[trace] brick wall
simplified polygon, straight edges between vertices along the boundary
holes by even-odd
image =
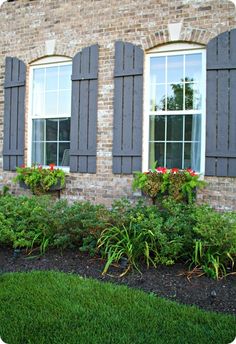
[[[221,0],[203,1],[177,0],[173,1],[159,0],[52,0],[18,0],[11,2],[5,2],[0,8],[0,25],[1,29],[0,40],[0,177],[0,184],[8,183],[16,194],[19,190],[11,181],[12,173],[2,172],[3,112],[3,106],[4,60],[6,56],[15,56],[23,60],[28,66],[33,61],[47,55],[63,55],[72,57],[84,47],[99,43],[99,74],[97,140],[97,174],[71,174],[67,179],[67,187],[62,196],[72,200],[83,199],[110,204],[114,198],[119,198],[123,196],[133,197],[131,188],[132,176],[122,176],[112,174],[112,137],[113,115],[113,98],[114,82],[113,78],[114,60],[114,42],[119,39],[137,44],[146,50],[171,41],[171,37],[168,25],[174,23],[182,23],[179,40],[204,44],[218,34],[236,26],[236,9],[231,1]],[[209,186],[199,197],[205,201],[209,201],[216,207],[225,207],[236,209],[236,203],[234,199],[234,190],[236,183],[234,179],[208,178]],[[28,116],[28,94],[26,100],[26,124]]]

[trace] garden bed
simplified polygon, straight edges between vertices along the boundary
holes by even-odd
[[[148,269],[141,267],[142,274],[136,271],[132,271],[120,279],[119,274],[123,271],[118,267],[112,266],[109,270],[109,274],[103,276],[102,271],[104,267],[105,261],[98,258],[92,258],[88,255],[75,250],[66,250],[62,253],[58,250],[51,250],[46,252],[44,256],[38,257],[26,256],[22,252],[18,258],[13,258],[13,249],[0,248],[0,272],[13,272],[37,270],[56,270],[71,273],[78,274],[82,276],[90,277],[119,284],[125,284],[131,287],[138,288],[184,304],[196,305],[202,309],[232,314],[236,314],[236,275],[231,275],[218,281],[209,278],[205,276],[197,277],[192,277],[190,281],[186,277],[187,266],[180,264],[176,264],[170,267],[160,265],[157,269],[153,268]]]

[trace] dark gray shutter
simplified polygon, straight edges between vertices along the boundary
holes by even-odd
[[[92,173],[96,173],[96,142],[97,120],[97,106],[98,84],[98,44],[85,48],[74,56],[72,68],[72,102],[71,125],[71,135],[70,158],[70,172]]]
[[[24,163],[24,147],[25,105],[25,91],[26,69],[24,62],[16,58],[8,57],[7,56],[5,64],[5,82],[4,89],[5,87],[4,108],[4,129],[3,152],[3,169],[13,171],[19,166]]]
[[[134,171],[142,169],[142,126],[143,92],[143,50],[135,45],[118,41],[115,45],[115,68],[114,113],[113,149],[113,173],[117,173],[130,174]]]
[[[236,177],[236,29],[221,34],[210,41],[207,47],[207,91],[206,124],[206,162],[205,175],[210,176],[221,176]]]

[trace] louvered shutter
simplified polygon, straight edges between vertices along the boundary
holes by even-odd
[[[16,58],[8,57],[7,56],[5,64],[5,82],[4,87],[5,91],[4,100],[4,129],[3,152],[3,170],[13,171],[17,169],[16,168],[24,163],[24,148],[25,114],[25,91],[26,69],[24,62]]]
[[[113,173],[122,174],[130,174],[134,171],[142,169],[142,126],[143,92],[143,50],[140,48],[130,43],[118,41],[115,45],[115,71],[114,75],[115,79],[114,102],[114,119],[113,142]]]
[[[236,29],[231,31],[223,33],[211,40],[207,46],[207,91],[206,124],[206,162],[205,175],[210,176],[221,176],[236,177]]]
[[[77,53],[73,59],[72,70],[72,101],[71,124],[71,135],[70,158],[70,172],[92,173],[96,173],[96,142],[97,120],[97,107],[98,85],[98,45],[94,45],[89,47],[84,48],[81,52]]]

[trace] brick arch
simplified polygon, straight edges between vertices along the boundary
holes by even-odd
[[[205,45],[213,38],[219,34],[221,32],[212,31],[204,29],[190,27],[186,27],[183,25],[181,30],[179,42],[193,43]],[[161,30],[160,30],[143,39],[141,43],[142,47],[144,50],[148,50],[157,46],[169,43],[173,43],[177,42],[170,39],[168,28],[165,29]],[[224,31],[226,30],[222,30],[222,32]]]
[[[77,53],[87,46],[92,44],[87,44],[70,46],[69,47],[67,43],[63,43],[56,39],[55,40],[55,46],[52,54],[47,54],[45,47],[45,42],[41,45],[27,52],[25,56],[22,57],[23,59],[26,64],[30,64],[35,61],[45,57],[60,56],[70,58],[72,59]]]
[[[45,47],[45,43],[27,52],[24,58],[24,61],[28,64],[45,57],[58,56],[64,56],[70,58],[71,58],[82,48],[78,47],[68,47],[68,45],[56,41],[55,43],[55,47],[52,54],[47,54]]]

